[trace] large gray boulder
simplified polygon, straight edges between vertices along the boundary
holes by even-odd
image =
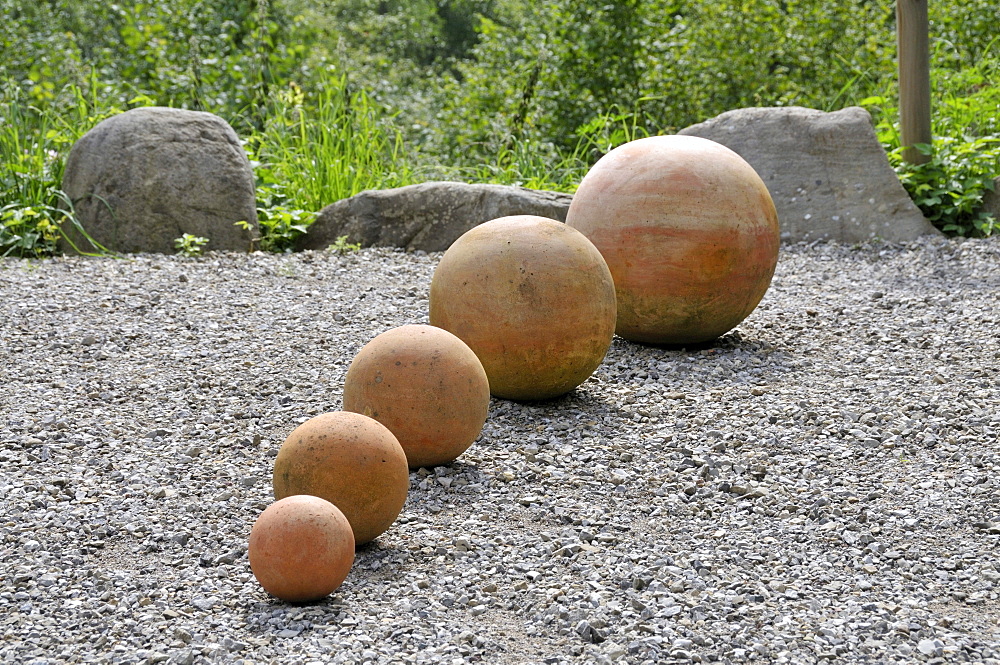
[[[174,253],[174,240],[186,234],[209,238],[206,250],[247,250],[258,233],[253,170],[234,130],[223,120],[213,114],[168,108],[151,107],[131,110],[100,122],[74,145],[67,160],[62,185],[85,232],[109,250],[127,253],[139,252]],[[80,251],[93,251],[93,247],[71,224],[63,227]],[[73,252],[73,246],[64,240],[61,244],[62,251]],[[238,227],[237,222],[248,221],[250,229]]]
[[[684,129],[678,133],[711,139],[737,152],[757,171],[769,189],[778,212],[782,240],[788,242],[830,239],[852,243],[878,238],[888,241],[907,241],[923,235],[938,233],[905,192],[876,137],[870,115],[864,108],[852,107],[830,113],[799,107],[737,109]]]
[[[349,242],[369,246],[385,246],[428,251],[443,251],[465,232],[486,221],[509,215],[534,215],[565,221],[571,195],[508,186],[449,182],[429,182],[394,189],[366,191],[325,207],[297,244],[297,249],[324,249],[341,237],[346,235]]]

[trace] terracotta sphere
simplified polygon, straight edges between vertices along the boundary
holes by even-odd
[[[489,383],[481,362],[472,350],[460,339],[448,331],[428,325],[405,325],[382,333],[365,345],[352,361],[345,379],[343,398],[344,410],[360,413],[379,421],[393,433],[402,447],[411,468],[428,467],[450,463],[470,447],[480,433],[487,418],[490,396]]]
[[[320,497],[336,505],[345,515],[352,527],[357,546],[369,542],[388,529],[402,510],[409,489],[409,472],[403,449],[390,431],[381,423],[361,414],[339,411],[315,416],[292,431],[280,448],[274,464],[273,481],[274,497],[279,500],[292,495],[306,494]]]
[[[331,503],[315,496],[297,495],[284,498],[272,504],[258,517],[250,533],[248,553],[252,572],[264,589],[270,594],[288,602],[305,602],[323,598],[339,588],[348,574],[354,561],[355,543],[353,532],[347,519],[341,511]]]
[[[608,268],[598,249],[579,232],[555,220],[528,215],[499,218],[473,228],[456,240],[443,256],[433,275],[430,292],[430,323],[456,334],[476,353],[485,369],[493,396],[515,400],[542,400],[565,394],[586,380],[603,360],[613,338],[616,314],[614,285]]]
[[[734,328],[754,310],[768,289],[778,259],[779,227],[776,210],[766,186],[752,167],[735,152],[711,140],[688,136],[658,136],[634,141],[616,148],[599,160],[583,179],[569,209],[566,223],[586,235],[602,253],[615,280],[618,303],[617,334],[627,339],[645,343],[682,344],[709,341]]]

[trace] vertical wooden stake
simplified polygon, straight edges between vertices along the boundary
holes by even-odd
[[[899,105],[901,129],[901,142],[904,147],[903,157],[905,161],[915,164],[926,163],[930,158],[912,147],[916,144],[932,144],[931,123],[929,35],[928,0],[897,0],[896,7],[899,84]]]

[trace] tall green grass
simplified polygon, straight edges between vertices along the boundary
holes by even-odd
[[[247,140],[247,151],[255,166],[258,185],[258,214],[262,234],[261,249],[276,251],[287,250],[324,206],[365,190],[397,187],[415,182],[415,169],[404,148],[400,133],[392,128],[391,121],[364,91],[351,90],[345,75],[336,75],[321,87],[308,93],[293,83],[277,93],[270,102],[264,127]]]
[[[60,133],[53,124],[50,116],[14,97],[0,102],[0,256],[37,256],[51,253],[59,236],[58,229],[64,215],[60,210],[61,196],[60,186],[64,164],[61,149]]]
[[[391,187],[412,182],[413,170],[404,153],[401,135],[391,127],[381,110],[364,91],[352,90],[345,76],[335,76],[318,89],[308,93],[292,83],[274,97],[263,130],[250,138],[251,153],[260,164],[258,170],[264,184],[282,184],[288,196],[301,206],[314,210],[367,189]]]
[[[87,238],[74,214],[72,204],[61,188],[66,158],[71,147],[87,130],[102,119],[118,112],[116,108],[102,107],[96,98],[87,96],[80,88],[71,86],[66,92],[64,106],[57,111],[55,106],[42,109],[27,103],[18,89],[10,85],[0,95],[0,256],[35,257],[53,253],[66,225],[74,225]]]

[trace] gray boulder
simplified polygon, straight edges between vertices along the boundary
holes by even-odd
[[[778,212],[782,241],[791,242],[829,239],[852,243],[878,238],[888,241],[907,241],[923,235],[939,233],[923,215],[904,190],[876,137],[870,115],[864,108],[852,107],[830,113],[799,107],[737,109],[684,129],[678,133],[711,139],[737,152],[757,171],[770,191]]]
[[[984,195],[980,211],[989,212],[997,223],[1000,223],[1000,176],[993,180],[994,187],[993,191],[987,191]]]
[[[571,195],[508,186],[449,182],[429,182],[394,189],[367,191],[329,205],[322,210],[305,235],[299,238],[297,249],[324,249],[342,236],[347,236],[349,242],[369,246],[385,246],[428,251],[443,251],[465,232],[482,223],[500,217],[514,215],[534,215],[565,221]]]
[[[253,170],[235,132],[225,121],[213,114],[168,108],[137,108],[102,121],[74,144],[66,163],[62,186],[73,205],[77,218],[88,235],[109,250],[127,253],[139,252],[174,253],[174,241],[185,233],[210,239],[205,250],[248,250],[258,234]],[[80,251],[93,251],[93,247],[71,224],[65,224],[64,229]],[[74,247],[63,239],[60,249],[72,253]],[[236,225],[239,221],[249,222],[249,230]]]

